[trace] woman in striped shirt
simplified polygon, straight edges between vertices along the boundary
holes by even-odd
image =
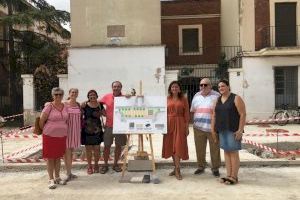
[[[80,147],[81,143],[81,110],[80,105],[76,100],[78,96],[78,89],[72,87],[69,91],[69,95],[68,100],[64,103],[67,105],[68,115],[69,113],[68,128],[68,132],[66,144],[65,161],[66,170],[67,174],[67,178],[66,181],[69,181],[75,178],[77,178],[77,176],[71,173],[72,163],[72,154],[74,150],[75,149]]]

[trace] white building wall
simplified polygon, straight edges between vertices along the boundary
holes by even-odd
[[[242,68],[239,68],[235,69],[230,69],[228,70],[229,74],[230,86],[231,92],[232,92],[240,96],[244,99],[244,87],[247,87],[244,83],[243,69]]]
[[[274,67],[294,66],[298,66],[298,73],[300,76],[300,56],[288,57],[279,56],[275,57],[243,57],[243,72],[244,78],[243,87],[244,98],[246,106],[248,119],[258,118],[263,119],[267,119],[271,116],[274,111],[275,107],[275,92]],[[298,97],[300,92],[300,80],[298,80]],[[298,99],[298,105],[300,103],[299,98]]]
[[[35,117],[39,114],[33,110],[35,110],[35,97],[34,80],[34,76],[31,74],[22,74],[21,77],[23,80],[23,107],[24,121],[24,125],[31,125],[34,123],[35,119]]]
[[[101,96],[112,91],[111,88],[111,83],[116,80],[122,81],[123,87],[123,93],[129,92],[131,88],[135,88],[138,93],[139,91],[139,83],[141,79],[143,83],[143,95],[165,95],[165,85],[164,81],[165,77],[165,65],[164,46],[141,46],[139,47],[114,47],[74,48],[69,49],[68,83],[68,87],[73,88],[79,88],[79,101],[87,100],[86,95],[89,89],[94,89],[97,91],[99,96]]]
[[[69,90],[68,83],[68,74],[61,74],[57,75],[57,76],[59,80],[59,87],[64,90],[65,96],[64,94],[65,99],[68,95]]]

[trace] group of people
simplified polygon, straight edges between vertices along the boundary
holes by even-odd
[[[172,81],[168,88],[167,108],[168,124],[168,132],[163,138],[163,143],[162,158],[168,158],[172,157],[175,169],[170,172],[169,176],[175,176],[177,180],[182,180],[182,176],[180,170],[180,160],[189,160],[187,138],[189,134],[189,122],[191,118],[193,122],[194,138],[195,143],[198,167],[193,174],[200,174],[204,173],[206,165],[206,149],[207,141],[209,141],[211,160],[211,168],[212,174],[216,177],[220,177],[219,169],[221,165],[220,152],[220,146],[224,151],[225,163],[227,175],[220,178],[220,183],[230,184],[234,184],[238,183],[238,174],[240,162],[239,157],[239,150],[241,150],[241,141],[244,130],[246,115],[245,105],[241,97],[231,92],[228,80],[219,80],[218,87],[219,92],[213,91],[211,81],[207,78],[203,78],[200,82],[200,90],[193,97],[190,108],[188,102],[187,98],[183,95],[181,86],[178,81]]]
[[[218,85],[219,93],[212,90],[212,85],[209,79],[203,78],[200,83],[200,91],[194,95],[190,109],[187,98],[183,93],[179,81],[174,81],[168,86],[167,109],[167,121],[168,125],[167,134],[164,134],[163,139],[162,157],[166,159],[172,157],[174,165],[174,170],[168,175],[175,176],[177,180],[182,180],[182,176],[180,170],[180,161],[189,159],[187,139],[189,132],[190,113],[193,119],[194,135],[198,166],[194,174],[200,174],[204,172],[206,165],[205,157],[207,140],[209,141],[212,165],[211,169],[214,176],[220,177],[219,168],[221,164],[220,153],[220,146],[224,151],[225,161],[227,176],[221,178],[220,181],[227,184],[235,184],[238,182],[239,156],[238,150],[241,150],[241,140],[244,127],[246,114],[244,102],[239,96],[230,92],[229,82],[226,80],[221,80]],[[64,185],[69,181],[78,177],[72,173],[72,155],[73,151],[83,145],[85,146],[87,161],[87,174],[99,173],[104,174],[109,170],[108,162],[110,155],[111,144],[115,141],[114,163],[113,161],[112,169],[117,172],[121,172],[122,170],[118,163],[121,153],[122,146],[126,146],[127,138],[125,134],[113,134],[114,97],[122,96],[122,84],[119,80],[112,83],[112,93],[107,94],[100,98],[95,90],[90,90],[87,94],[87,101],[80,104],[77,101],[78,93],[78,89],[74,88],[70,88],[67,100],[63,102],[64,91],[57,87],[52,89],[51,93],[54,101],[46,103],[41,115],[39,124],[43,131],[43,158],[47,160],[47,169],[49,178],[48,189],[54,189],[59,185]],[[64,157],[67,178],[63,180],[60,176],[61,157]],[[100,143],[104,141],[104,164],[100,167],[98,163],[100,155]],[[102,117],[106,118],[104,127]]]
[[[47,168],[49,179],[48,189],[54,189],[59,185],[64,185],[69,181],[78,177],[71,172],[72,164],[72,155],[73,151],[83,145],[85,145],[87,164],[87,174],[100,173],[104,174],[109,170],[108,166],[108,162],[110,155],[111,146],[115,138],[114,162],[112,169],[117,172],[121,172],[122,170],[118,163],[121,153],[122,146],[125,146],[127,138],[125,134],[112,134],[114,101],[114,97],[121,96],[122,83],[118,81],[112,82],[112,92],[99,99],[96,90],[91,90],[87,92],[87,100],[81,104],[77,103],[78,89],[74,88],[70,88],[67,101],[63,101],[64,92],[60,87],[53,88],[51,92],[53,101],[46,103],[41,115],[39,124],[41,129],[43,129],[43,158],[47,160]],[[64,157],[67,178],[63,180],[60,176],[61,157]],[[103,154],[104,160],[104,164],[100,168],[98,163],[100,156],[100,143],[104,141],[104,150]],[[102,117],[106,117],[106,122],[104,128]]]

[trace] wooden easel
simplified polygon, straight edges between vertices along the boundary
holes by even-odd
[[[124,156],[122,170],[122,175],[121,179],[123,179],[125,174],[126,169],[127,171],[127,166],[128,156],[134,156],[141,157],[146,156],[151,157],[152,165],[152,171],[154,174],[156,170],[155,163],[154,153],[153,149],[152,136],[151,134],[127,134],[127,142],[124,151]],[[133,153],[129,154],[129,146],[131,137],[135,135],[139,136],[138,137],[138,151],[135,153]],[[151,153],[149,154],[148,152],[144,151],[144,140],[143,136],[145,135],[149,137],[149,141],[150,149]],[[142,81],[140,81],[139,96],[142,96]]]

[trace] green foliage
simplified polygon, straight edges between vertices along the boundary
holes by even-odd
[[[66,73],[67,69],[67,59],[66,46],[60,44],[54,39],[50,37],[56,35],[64,39],[70,39],[70,32],[63,28],[62,25],[70,22],[70,14],[65,11],[57,10],[52,6],[48,4],[46,0],[30,0],[30,4],[25,0],[0,0],[0,5],[8,8],[8,15],[0,17],[0,23],[7,27],[8,27],[9,59],[10,78],[12,82],[20,83],[20,73],[33,73],[35,76],[36,93],[42,98],[37,101],[42,101],[49,100],[49,92],[53,86],[57,84],[57,73]],[[11,94],[22,85],[13,84],[11,87]],[[41,65],[49,71],[49,73],[43,74],[46,70],[40,70]],[[33,30],[39,29],[39,33]]]
[[[216,77],[219,79],[227,79],[227,81],[229,77],[228,74],[229,62],[230,61],[226,60],[226,56],[225,53],[222,53],[219,60],[218,67],[217,69],[216,67],[215,74],[216,72]]]

